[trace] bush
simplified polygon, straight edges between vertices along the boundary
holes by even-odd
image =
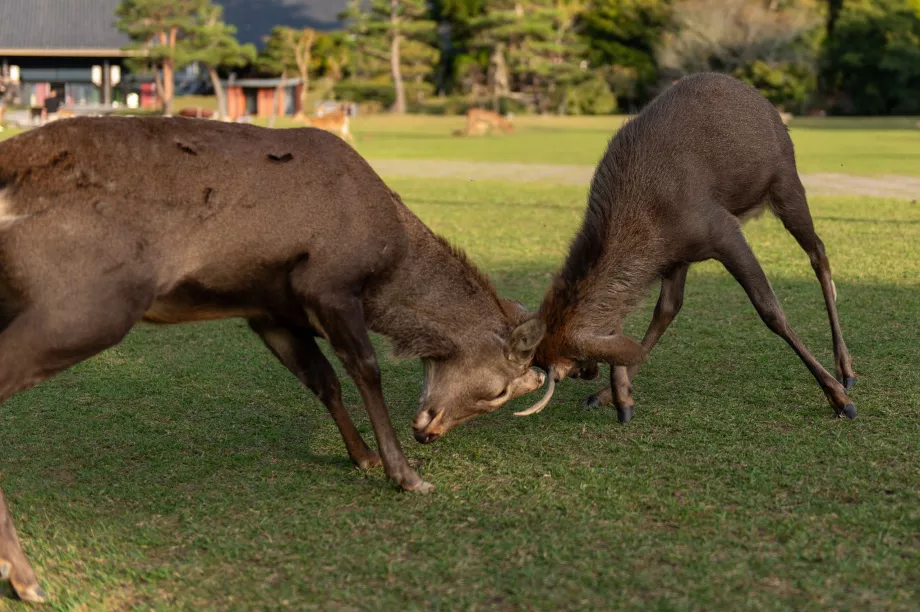
[[[756,60],[736,69],[733,73],[734,77],[757,88],[763,95],[775,105],[789,111],[794,109],[801,110],[807,102],[809,95],[816,88],[816,76],[811,64],[800,62],[789,62],[774,64],[769,64],[761,60]]]
[[[838,112],[866,115],[889,114],[920,114],[920,7],[911,0],[880,0],[870,3],[845,4],[835,29],[825,48],[823,76]]]
[[[562,98],[561,112],[568,115],[592,115],[613,114],[617,109],[617,101],[608,84],[603,78],[595,77],[576,85],[565,88]]]

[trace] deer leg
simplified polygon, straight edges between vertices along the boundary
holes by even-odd
[[[325,284],[322,279],[310,279],[310,268],[302,268],[291,275],[292,286],[301,298],[306,309],[315,316],[333,348],[358,388],[372,423],[386,474],[405,490],[428,493],[434,489],[433,485],[422,480],[408,464],[389,417],[382,390],[380,370],[365,322],[362,301],[347,289],[320,289]]]
[[[269,319],[249,319],[249,326],[263,341],[272,353],[306,386],[317,396],[327,409],[337,426],[343,438],[350,458],[358,468],[367,469],[379,466],[381,462],[380,456],[369,448],[354,425],[342,402],[340,383],[332,367],[319,348],[313,335],[308,331],[280,325]]]
[[[769,329],[784,339],[798,355],[818,382],[838,416],[856,417],[856,408],[847,396],[843,385],[832,376],[825,369],[813,356],[789,326],[779,303],[762,269],[740,230],[737,226],[717,247],[717,257],[745,290],[762,319]]]
[[[680,263],[672,267],[662,278],[661,290],[650,325],[642,342],[643,347],[650,352],[682,308],[685,283],[689,267],[688,263]],[[613,404],[617,407],[619,421],[624,423],[630,420],[634,404],[632,397],[632,380],[635,376],[639,366],[611,366],[611,385],[586,398],[583,403],[584,407],[591,408]]]
[[[93,306],[76,303],[71,299],[67,304],[44,309],[31,308],[18,315],[0,335],[0,405],[18,392],[34,386],[67,368],[119,342],[143,313],[143,309],[113,300],[100,300]],[[4,495],[0,490],[0,579],[8,579],[16,593],[23,601],[42,602],[48,597],[38,583],[34,572],[23,552]]]
[[[831,329],[837,379],[842,383],[847,391],[855,384],[855,375],[850,354],[844,342],[836,304],[837,295],[824,245],[816,233],[808,207],[804,189],[797,175],[793,174],[773,188],[771,195],[774,209],[785,227],[796,240],[809,257],[813,269],[821,286]]]

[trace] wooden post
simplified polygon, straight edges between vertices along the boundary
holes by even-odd
[[[111,106],[112,100],[111,75],[110,63],[108,59],[105,59],[103,63],[102,88],[102,101],[105,106]]]

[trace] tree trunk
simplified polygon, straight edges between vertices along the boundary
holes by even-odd
[[[218,110],[218,119],[222,121],[226,120],[228,116],[227,100],[217,72],[213,67],[207,66],[208,73],[212,82],[217,100]]]
[[[399,20],[398,16],[399,0],[391,0],[391,41],[390,60],[392,77],[395,91],[395,101],[392,111],[397,114],[406,114],[406,100],[404,84],[401,72],[400,49],[401,36],[400,35],[398,25]]]
[[[313,114],[307,112],[309,88],[310,87],[309,78],[309,69],[302,71],[301,74],[302,83],[301,92],[301,112],[305,115]],[[307,66],[309,66],[310,57],[308,54],[307,59]]]
[[[160,104],[161,112],[165,113],[166,106],[165,97],[165,91],[162,66],[153,65],[154,82],[156,89],[156,94]]]
[[[172,110],[172,104],[174,93],[174,63],[172,59],[164,59],[163,64],[163,93],[162,97],[163,107],[163,114],[166,116],[171,116]]]
[[[274,127],[276,118],[279,113],[283,114],[282,99],[283,91],[283,87],[286,80],[287,79],[286,72],[282,71],[279,82],[276,88],[272,105],[272,112],[268,123],[268,127]]]

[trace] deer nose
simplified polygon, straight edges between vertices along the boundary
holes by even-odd
[[[433,433],[429,433],[422,431],[416,431],[414,432],[414,436],[417,441],[422,444],[428,444],[433,442],[437,440],[441,437],[441,434]]]

